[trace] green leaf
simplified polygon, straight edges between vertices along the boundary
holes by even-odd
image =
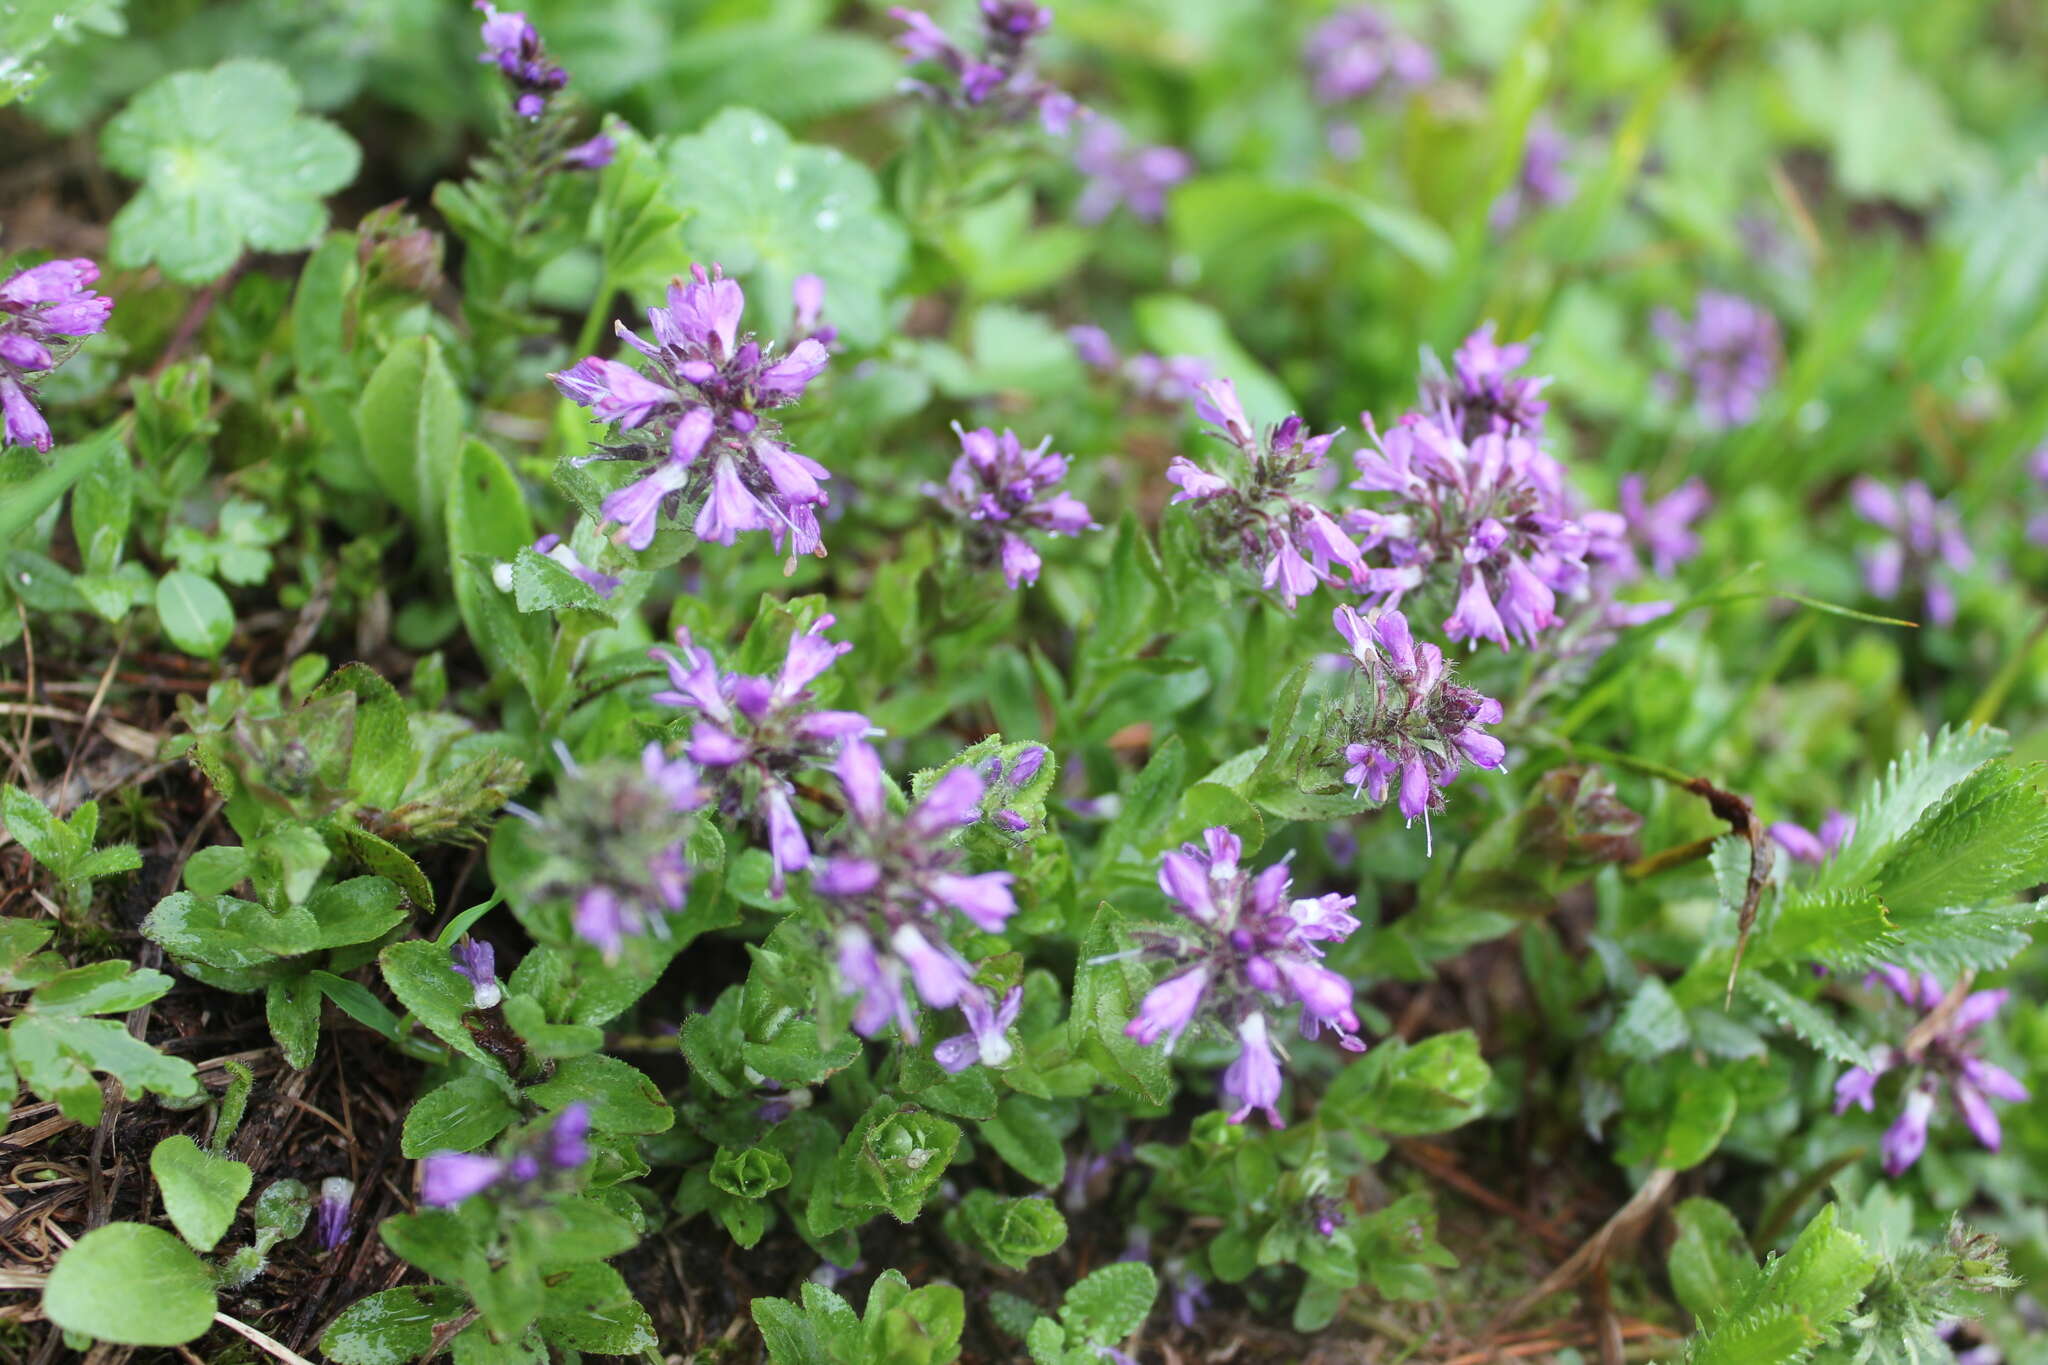
[[[327,224],[322,198],[351,182],[361,161],[357,145],[333,123],[299,114],[300,92],[285,69],[268,61],[235,58],[207,71],[179,71],[148,86],[106,126],[100,140],[106,165],[144,186],[113,220],[108,251],[114,263],[128,269],[156,263],[173,281],[203,284],[227,272],[246,247],[279,253],[309,248]]]
[[[1815,884],[1822,889],[1857,889],[1870,879],[1893,845],[1912,828],[1924,812],[1980,765],[2005,753],[2010,746],[2003,732],[1981,727],[1958,730],[1948,727],[1892,761],[1885,776],[1857,807],[1854,833],[1822,868]]]
[[[491,671],[516,677],[532,696],[539,688],[551,636],[549,621],[520,613],[511,599],[494,584],[492,570],[496,562],[509,560],[536,539],[522,488],[502,457],[489,446],[473,438],[462,445],[446,499],[445,528],[457,605],[470,639]]]
[[[972,1190],[946,1217],[947,1231],[974,1246],[993,1261],[1012,1270],[1022,1271],[1036,1257],[1049,1254],[1065,1243],[1068,1231],[1065,1219],[1049,1199],[1039,1196],[1005,1198],[983,1187]]]
[[[1880,867],[1876,877],[1877,890],[1902,931],[1915,921],[2010,898],[2015,892],[2048,878],[2048,801],[2036,785],[2038,774],[2005,762],[1990,762],[1973,772],[1924,813]]]
[[[490,1143],[518,1118],[518,1112],[506,1098],[501,1087],[486,1076],[471,1074],[447,1082],[423,1094],[406,1114],[401,1141],[401,1154],[414,1160],[436,1151],[472,1152]]]
[[[463,407],[460,392],[441,354],[440,344],[428,334],[396,342],[368,379],[355,410],[364,456],[379,489],[427,535],[429,546],[439,547],[444,533],[443,512],[450,482],[457,474],[463,439]]]
[[[1756,1279],[1758,1271],[1741,1226],[1726,1207],[1710,1199],[1694,1198],[1683,1201],[1672,1213],[1680,1232],[1669,1253],[1668,1272],[1680,1302],[1700,1321],[1733,1306]]]
[[[599,244],[605,277],[616,287],[631,291],[657,289],[670,277],[684,273],[691,263],[681,229],[687,216],[671,200],[657,151],[631,125],[616,117],[605,120],[605,134],[613,141],[613,159],[600,171],[598,196],[591,215],[591,234]]]
[[[1744,974],[1738,985],[1738,992],[1757,1005],[1776,1022],[1828,1057],[1851,1066],[1870,1066],[1872,1061],[1867,1049],[1853,1038],[1825,1011],[1815,1004],[1796,995],[1786,987],[1762,972]]]
[[[1375,1045],[1367,1055],[1341,1071],[1324,1096],[1324,1106],[1340,1106],[1364,1124],[1388,1133],[1415,1135],[1446,1131],[1479,1116],[1481,1099],[1492,1073],[1480,1055],[1477,1039],[1470,1029],[1451,1033],[1435,1035],[1411,1046],[1394,1037]]]
[[[1830,169],[1844,192],[1855,199],[1891,200],[1914,207],[1927,207],[1985,154],[1961,135],[1937,87],[1902,61],[1897,34],[1889,27],[1869,22],[1848,32],[1831,53],[1811,33],[1795,33],[1779,44],[1774,54],[1786,102],[1807,128],[1824,138],[1831,154]]]
[[[1131,947],[1119,914],[1105,902],[1097,911],[1077,964],[1068,1026],[1071,1045],[1099,1069],[1103,1079],[1153,1105],[1165,1105],[1172,1092],[1171,1066],[1162,1048],[1142,1046],[1124,1033],[1150,984],[1142,967],[1122,955]]]
[[[1733,1084],[1718,1070],[1687,1066],[1675,1078],[1676,1097],[1668,1119],[1662,1146],[1655,1163],[1681,1171],[1701,1163],[1716,1150],[1735,1118],[1739,1101]]]
[[[912,1290],[901,1272],[891,1268],[878,1277],[870,1291],[861,1323],[868,1361],[907,1365],[946,1365],[958,1357],[965,1316],[963,1291],[950,1284],[931,1284]]]
[[[579,1100],[590,1104],[592,1125],[600,1131],[636,1134],[661,1133],[673,1126],[674,1115],[655,1082],[630,1064],[606,1055],[594,1054],[564,1060],[549,1080],[528,1088],[525,1095],[552,1112]]]
[[[379,956],[383,975],[394,996],[421,1024],[454,1049],[497,1076],[505,1075],[503,1064],[478,1044],[466,1025],[466,1016],[475,1004],[472,984],[454,971],[447,951],[428,941],[412,940],[389,945]]]
[[[360,1298],[336,1317],[320,1340],[320,1351],[336,1365],[409,1365],[428,1351],[436,1327],[459,1316],[467,1300],[458,1290],[438,1285],[393,1288]]]
[[[251,1189],[254,1175],[247,1164],[203,1151],[190,1136],[176,1135],[159,1142],[151,1153],[150,1166],[170,1221],[194,1251],[210,1252],[228,1230],[240,1205]]]
[[[1618,1055],[1638,1061],[1647,1061],[1682,1046],[1689,1038],[1689,1030],[1682,1010],[1662,980],[1653,975],[1645,978],[1610,1030],[1607,1039],[1608,1047]]]
[[[1827,1205],[1810,1221],[1790,1250],[1751,1278],[1749,1289],[1728,1316],[1688,1343],[1686,1365],[1767,1365],[1804,1360],[1810,1347],[1821,1342],[1857,1305],[1880,1263],[1858,1236],[1839,1227],[1836,1205]]]
[[[635,1355],[653,1350],[657,1343],[651,1321],[617,1270],[602,1264],[586,1264],[547,1276],[538,1327],[545,1340],[558,1348],[609,1355]]]
[[[886,1095],[876,1101],[843,1141],[837,1164],[838,1198],[851,1207],[885,1208],[901,1222],[911,1223],[950,1163],[962,1135],[959,1127],[946,1119],[914,1108],[900,1107]]]
[[[317,986],[304,974],[271,982],[266,989],[266,1020],[287,1064],[302,1070],[311,1065],[316,1055],[323,995]]]
[[[125,961],[106,961],[57,973],[37,987],[27,1009],[46,1018],[70,1018],[124,1012],[152,1002],[166,993],[173,983],[170,977],[153,969],[133,968]]]
[[[114,1223],[89,1231],[60,1257],[43,1291],[42,1308],[49,1320],[64,1330],[123,1345],[173,1346],[195,1339],[210,1329],[217,1306],[213,1277],[203,1262],[170,1232],[137,1223]]]
[[[1061,1140],[1035,1102],[1023,1096],[1012,1095],[1002,1100],[994,1116],[978,1125],[981,1135],[1007,1163],[1041,1187],[1054,1187],[1064,1178],[1066,1163]]]
[[[165,1055],[132,1036],[120,1021],[92,1018],[47,1018],[25,1012],[8,1029],[8,1044],[14,1066],[29,1089],[58,1103],[64,1116],[84,1125],[98,1124],[102,1111],[102,1094],[93,1072],[115,1076],[132,1096],[147,1090],[173,1099],[192,1099],[201,1088],[191,1063]]]
[[[0,788],[0,816],[8,833],[39,863],[60,880],[68,880],[72,869],[85,854],[87,846],[66,822],[56,817],[36,798],[25,790],[10,784]]]
[[[154,601],[162,628],[172,644],[184,653],[203,658],[216,657],[232,638],[235,622],[234,610],[225,594],[211,580],[183,570],[173,570],[157,582]]]
[[[349,785],[356,800],[371,807],[386,808],[399,804],[418,764],[409,721],[410,710],[392,685],[367,665],[356,661],[336,670],[305,698],[308,704],[350,692],[355,697],[353,738],[350,753]]]
[[[1198,257],[1211,269],[1241,269],[1248,259],[1267,259],[1307,238],[1352,243],[1371,240],[1396,252],[1427,273],[1440,275],[1453,259],[1453,245],[1441,227],[1411,211],[1368,199],[1334,185],[1279,181],[1256,176],[1232,174],[1199,177],[1180,186],[1170,200],[1169,224],[1177,247]]]
[[[1149,1314],[1158,1293],[1158,1278],[1149,1266],[1141,1262],[1120,1262],[1098,1268],[1068,1289],[1059,1314],[1071,1333],[1090,1343],[1116,1345],[1138,1329]]]
[[[307,901],[305,909],[318,925],[317,947],[334,948],[373,942],[407,917],[398,885],[383,876],[361,876],[342,881],[319,890]]]
[[[788,309],[793,279],[806,272],[821,275],[827,286],[827,317],[855,345],[871,345],[882,336],[888,292],[903,267],[908,246],[904,232],[882,206],[876,183],[867,168],[834,148],[794,142],[776,122],[746,108],[728,108],[716,115],[698,134],[668,141],[662,153],[675,203],[694,213],[689,232],[698,260],[715,260],[749,281],[751,322],[766,336],[775,336]]]

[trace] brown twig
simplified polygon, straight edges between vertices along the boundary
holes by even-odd
[[[1531,1308],[1549,1296],[1571,1287],[1604,1262],[1612,1245],[1621,1238],[1632,1234],[1646,1221],[1670,1189],[1677,1171],[1659,1166],[1630,1200],[1614,1213],[1576,1252],[1489,1324],[1487,1334],[1492,1335],[1513,1324]]]

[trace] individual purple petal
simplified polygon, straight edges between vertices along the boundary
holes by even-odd
[[[1277,1057],[1270,1042],[1263,1014],[1253,1013],[1238,1026],[1241,1049],[1238,1057],[1226,1069],[1221,1088],[1226,1103],[1237,1104],[1229,1116],[1232,1123],[1242,1123],[1254,1111],[1263,1112],[1271,1126],[1277,1129],[1286,1126],[1275,1108],[1281,1094],[1282,1082]]]
[[[419,1199],[423,1205],[436,1208],[452,1207],[494,1186],[508,1172],[505,1163],[494,1157],[454,1152],[438,1152],[425,1157],[421,1162]]]
[[[1198,967],[1167,979],[1154,986],[1145,996],[1136,1015],[1125,1027],[1124,1033],[1148,1047],[1165,1037],[1170,1051],[1193,1020],[1208,984],[1209,974],[1205,968]]]
[[[1010,889],[1013,875],[1005,870],[971,875],[944,873],[933,875],[930,885],[935,896],[964,914],[986,933],[999,933],[1017,907]]]
[[[1934,1106],[1934,1096],[1925,1089],[1916,1088],[1908,1092],[1903,1110],[1883,1136],[1881,1144],[1884,1170],[1892,1177],[1900,1176],[1916,1162],[1924,1151],[1927,1142],[1930,1117]]]

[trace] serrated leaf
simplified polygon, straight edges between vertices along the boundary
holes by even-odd
[[[1684,1013],[1663,981],[1653,975],[1644,979],[1607,1034],[1607,1046],[1618,1055],[1640,1061],[1646,1061],[1682,1046],[1690,1036]]]
[[[1867,1049],[1853,1038],[1821,1007],[1794,994],[1787,988],[1764,973],[1746,974],[1738,984],[1738,992],[1758,1006],[1775,1021],[1830,1058],[1852,1066],[1868,1066],[1872,1063]]]
[[[1855,889],[1867,881],[1892,847],[1941,796],[1985,762],[2007,753],[2010,743],[2003,732],[1987,728],[1945,729],[1893,760],[1885,776],[1857,806],[1855,832],[1822,868],[1814,884],[1821,889]]]
[[[1902,930],[1915,920],[1950,910],[1993,904],[2048,877],[2048,801],[2036,785],[2037,775],[2005,762],[1989,762],[1971,773],[1926,811],[1883,862],[1875,877],[1878,890]]]
[[[300,92],[285,68],[268,61],[237,58],[205,71],[178,71],[151,84],[106,126],[100,141],[107,166],[144,184],[113,220],[108,251],[115,264],[131,268],[155,263],[172,279],[189,284],[206,283],[227,272],[246,248],[283,252],[305,249],[317,241],[327,222],[322,198],[351,182],[361,161],[355,142],[329,121],[299,114]]]
[[[883,332],[887,294],[906,260],[907,236],[883,207],[872,173],[834,148],[797,143],[774,121],[748,108],[727,108],[715,116],[698,134],[669,141],[662,152],[675,204],[693,213],[689,232],[698,259],[717,261],[750,283],[750,322],[765,337],[775,337],[790,305],[792,283],[799,274],[816,273],[827,283],[826,317],[857,345],[873,344]]]
[[[1091,1344],[1116,1345],[1138,1329],[1149,1314],[1158,1292],[1158,1278],[1149,1266],[1141,1262],[1118,1262],[1095,1270],[1068,1289],[1059,1313],[1070,1333]]]

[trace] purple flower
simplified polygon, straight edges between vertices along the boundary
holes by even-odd
[[[594,356],[552,376],[563,395],[638,438],[598,448],[588,459],[627,459],[651,466],[641,478],[605,499],[602,515],[623,527],[620,538],[637,550],[649,546],[662,517],[694,502],[701,505],[693,530],[700,539],[730,545],[745,531],[767,531],[779,549],[787,535],[791,554],[822,553],[816,513],[830,501],[820,485],[829,471],[780,441],[780,427],[770,412],[798,401],[830,360],[820,336],[806,336],[783,355],[738,331],[745,298],[737,282],[693,265],[690,282],[676,281],[668,289],[667,306],[648,309],[652,344],[619,323],[616,333],[650,360],[649,373]],[[799,316],[819,293],[801,280],[794,291]]]
[[[1356,795],[1368,791],[1375,801],[1385,801],[1391,780],[1400,777],[1400,810],[1411,822],[1443,807],[1439,791],[1456,779],[1465,763],[1489,770],[1503,765],[1506,747],[1482,728],[1499,722],[1504,714],[1498,702],[1450,680],[1448,665],[1435,644],[1415,642],[1405,615],[1392,608],[1366,618],[1347,605],[1334,608],[1333,621],[1357,668],[1351,693],[1333,709],[1331,731],[1347,766],[1344,776]]]
[[[1267,1035],[1266,1022],[1263,1013],[1253,1012],[1238,1024],[1239,1056],[1226,1068],[1220,1089],[1225,1105],[1236,1105],[1230,1116],[1232,1123],[1241,1123],[1254,1111],[1263,1112],[1272,1128],[1285,1127],[1276,1107],[1281,1094],[1282,1082],[1278,1057]]]
[[[852,645],[824,638],[836,619],[827,614],[792,635],[780,670],[770,677],[720,672],[710,652],[696,645],[688,629],[678,630],[675,651],[656,648],[649,655],[667,667],[672,687],[654,694],[653,701],[697,713],[687,749],[720,811],[730,819],[747,822],[765,836],[773,858],[772,892],[782,894],[785,874],[809,867],[810,846],[791,802],[794,777],[805,769],[825,766],[847,739],[867,733],[872,728],[866,717],[856,712],[817,709],[811,685]]]
[[[1936,626],[1952,625],[1957,611],[1956,579],[1975,565],[1975,555],[1963,534],[1960,516],[1951,502],[1936,499],[1925,483],[1913,479],[1897,489],[1872,477],[1860,477],[1851,485],[1850,498],[1860,517],[1891,535],[1863,556],[1865,586],[1874,598],[1894,599],[1908,584],[1918,587],[1927,619]]]
[[[1714,291],[1703,291],[1697,299],[1694,319],[1687,321],[1670,309],[1660,309],[1652,318],[1652,328],[1666,347],[1672,367],[1657,378],[1658,389],[1674,402],[1690,394],[1692,410],[1700,425],[1712,432],[1748,425],[1758,416],[1764,396],[1776,381],[1783,354],[1776,318],[1745,297]]]
[[[497,1189],[502,1197],[520,1200],[565,1187],[565,1178],[588,1161],[591,1154],[588,1138],[592,1122],[590,1106],[580,1100],[565,1107],[543,1129],[502,1148],[496,1156],[446,1151],[432,1153],[421,1161],[420,1202],[429,1207],[452,1207],[477,1194]]]
[[[1050,451],[1049,435],[1036,448],[1026,449],[1010,429],[998,435],[988,427],[968,431],[954,424],[962,449],[944,486],[928,484],[923,489],[963,525],[967,565],[974,570],[1000,566],[1011,590],[1036,582],[1041,564],[1036,550],[1019,533],[1026,530],[1071,536],[1096,527],[1085,506],[1058,486],[1068,474],[1068,456]]]
[[[1649,553],[1656,575],[1666,578],[1699,551],[1700,541],[1690,527],[1711,508],[1712,498],[1703,480],[1693,477],[1654,503],[1644,499],[1644,478],[1637,473],[1623,477],[1618,490],[1627,536]]]
[[[1033,42],[1049,28],[1053,17],[1049,7],[1017,0],[981,0],[981,50],[969,53],[924,11],[893,6],[888,13],[905,27],[895,40],[909,64],[941,67],[951,78],[943,85],[923,80],[906,80],[904,88],[955,112],[997,124],[1017,123],[1034,118],[1049,135],[1064,136],[1079,108],[1072,97],[1037,75],[1032,52]]]
[[[588,586],[602,598],[609,598],[619,586],[622,580],[591,568],[583,563],[580,558],[558,535],[551,533],[539,538],[533,545],[533,550],[559,564]]]
[[[667,916],[684,908],[692,870],[683,852],[698,812],[711,799],[698,765],[685,756],[669,756],[659,740],[644,747],[639,763],[611,759],[585,767],[572,764],[543,815],[524,814],[535,827],[529,841],[544,856],[531,892],[572,902],[570,926],[576,937],[598,948],[609,961],[617,958],[630,938],[667,933]]]
[[[98,267],[87,258],[59,259],[21,269],[0,283],[0,415],[5,441],[47,452],[54,444],[50,428],[35,403],[32,376],[54,370],[68,355],[64,342],[102,332],[113,307],[113,300],[90,289],[98,278]]]
[[[957,766],[943,773],[902,816],[889,809],[886,780],[877,754],[863,739],[847,738],[835,764],[850,816],[810,884],[838,926],[840,991],[858,997],[852,1027],[870,1037],[894,1020],[908,1043],[919,1035],[902,983],[906,971],[919,997],[934,1010],[960,1006],[967,1015],[975,1055],[989,1061],[991,1049],[1005,1057],[999,1035],[1015,1011],[1009,1002],[994,1008],[972,981],[973,969],[948,943],[941,929],[949,911],[958,913],[983,930],[996,933],[1016,910],[1009,872],[966,873],[955,833],[980,820],[988,782],[972,766]],[[946,1054],[956,1059],[966,1055],[955,1038]]]
[[[316,1219],[316,1232],[321,1248],[326,1251],[333,1251],[347,1241],[351,1210],[356,1190],[355,1183],[344,1177],[327,1177],[320,1185]]]
[[[1273,589],[1289,609],[1319,583],[1353,583],[1366,570],[1359,548],[1322,508],[1294,491],[1299,478],[1321,467],[1336,432],[1312,437],[1299,417],[1290,416],[1261,435],[1255,432],[1229,379],[1219,379],[1201,386],[1197,414],[1211,424],[1211,434],[1238,450],[1244,462],[1244,473],[1236,481],[1203,468],[1185,457],[1175,457],[1165,476],[1182,490],[1170,502],[1195,502],[1208,556],[1219,567],[1234,561],[1257,573],[1262,586]]]
[[[1240,866],[1242,842],[1225,827],[1211,827],[1200,844],[1188,843],[1162,856],[1157,883],[1186,922],[1185,927],[1143,926],[1133,931],[1144,954],[1172,961],[1178,968],[1150,989],[1123,1032],[1145,1046],[1164,1041],[1170,1052],[1187,1029],[1204,1017],[1239,1036],[1242,1050],[1223,1080],[1223,1094],[1236,1105],[1235,1122],[1254,1109],[1265,1111],[1276,1127],[1280,1083],[1277,1055],[1268,1038],[1265,1012],[1293,1002],[1301,1005],[1301,1032],[1310,1039],[1329,1026],[1347,1050],[1362,1050],[1350,981],[1321,964],[1322,943],[1342,941],[1359,923],[1349,913],[1354,897],[1338,895],[1289,900],[1290,873],[1284,860],[1252,875]]]
[[[1569,201],[1575,191],[1575,181],[1562,168],[1571,146],[1548,116],[1539,116],[1530,124],[1516,181],[1494,202],[1489,211],[1489,226],[1497,234],[1505,234],[1530,211],[1559,205]]]
[[[450,950],[454,971],[469,981],[472,987],[472,1008],[487,1011],[502,1002],[504,993],[495,973],[495,951],[489,942],[464,934]]]
[[[444,1208],[453,1206],[496,1185],[508,1172],[507,1163],[494,1157],[454,1152],[438,1152],[425,1157],[421,1162],[420,1202],[429,1207]]]
[[[1991,1101],[2024,1102],[2031,1096],[2021,1080],[1977,1054],[1976,1032],[1995,1017],[2010,995],[2005,989],[1976,991],[1965,998],[1939,1028],[1922,1038],[1917,1027],[1906,1031],[1910,1050],[1886,1046],[1875,1049],[1871,1066],[1851,1068],[1836,1081],[1834,1110],[1839,1115],[1853,1105],[1872,1113],[1879,1080],[1894,1070],[1908,1072],[1902,1109],[1883,1137],[1882,1150],[1886,1173],[1896,1177],[1914,1164],[1924,1150],[1941,1086],[1945,1081],[1964,1124],[1981,1145],[1996,1152],[2002,1143],[2002,1128]],[[1916,973],[1889,963],[1867,976],[1865,985],[1881,982],[1911,1009],[1924,1015],[1941,1008],[1948,994],[1931,973]]]
[[[1001,1066],[1013,1054],[1005,1032],[1015,1021],[1021,1008],[1022,988],[1013,986],[999,1005],[992,1008],[985,994],[977,989],[966,992],[961,999],[961,1008],[970,1032],[942,1040],[934,1049],[934,1057],[947,1073],[956,1074],[979,1062],[989,1066]]]
[[[1316,99],[1323,104],[1341,104],[1363,99],[1383,87],[1390,90],[1421,87],[1433,81],[1438,71],[1435,57],[1429,48],[1398,32],[1379,9],[1371,5],[1354,5],[1336,13],[1312,30],[1301,53]]]
[[[568,73],[549,61],[536,29],[521,12],[500,13],[488,0],[474,0],[474,7],[485,15],[481,30],[484,49],[477,60],[497,65],[512,89],[515,112],[524,119],[537,119],[544,110],[549,97],[568,83]]]
[[[1168,145],[1131,146],[1122,127],[1105,117],[1090,120],[1077,141],[1073,164],[1089,178],[1075,207],[1076,216],[1084,223],[1094,224],[1105,220],[1121,205],[1143,222],[1156,222],[1164,213],[1166,192],[1192,175],[1194,164],[1186,152]]]
[[[1385,558],[1385,566],[1362,568],[1356,576],[1374,605],[1389,609],[1426,583],[1448,592],[1455,580],[1456,601],[1442,628],[1455,641],[1533,644],[1540,634],[1562,623],[1559,598],[1587,591],[1591,575],[1586,561],[1592,542],[1586,526],[1571,514],[1561,466],[1539,447],[1522,417],[1505,417],[1501,404],[1530,417],[1533,393],[1518,379],[1485,405],[1442,403],[1435,417],[1409,413],[1383,434],[1366,413],[1362,416],[1371,444],[1354,452],[1355,488],[1385,495],[1386,505],[1346,513],[1346,525],[1360,537],[1365,554]],[[1488,367],[1474,355],[1471,372],[1476,379],[1502,376],[1507,360]],[[1490,332],[1475,335],[1491,349]],[[1483,425],[1470,439],[1459,432]]]
[[[1785,821],[1772,823],[1765,832],[1796,861],[1814,864],[1823,863],[1852,836],[1856,827],[1855,818],[1839,810],[1831,810],[1816,832],[1794,823]]]
[[[616,155],[616,143],[610,136],[600,134],[566,149],[561,156],[563,164],[575,169],[590,170],[600,169],[610,164]]]

